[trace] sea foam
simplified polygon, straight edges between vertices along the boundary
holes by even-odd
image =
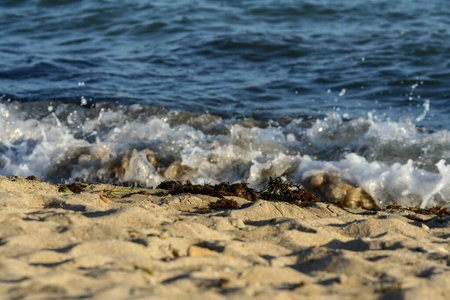
[[[223,119],[219,116],[170,111],[137,105],[127,106],[100,104],[95,108],[86,109],[72,104],[50,103],[45,106],[41,101],[39,105],[12,103],[0,104],[0,174],[28,176],[32,174],[43,180],[58,183],[73,181],[139,184],[148,187],[157,185],[164,180],[189,180],[194,183],[216,183],[221,181],[246,182],[256,188],[263,188],[264,183],[270,176],[283,176],[298,181],[304,181],[318,172],[338,177],[356,187],[360,187],[381,206],[393,202],[406,206],[429,207],[446,203],[450,197],[450,166],[446,163],[450,155],[450,133],[445,130],[430,133],[417,127],[410,118],[395,120],[382,120],[372,113],[364,118],[332,113],[322,118],[306,121],[301,119],[262,121],[247,119]]]

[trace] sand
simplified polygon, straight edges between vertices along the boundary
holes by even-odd
[[[171,195],[164,190],[116,187],[100,184],[87,186],[83,192],[75,193],[47,183],[16,177],[0,177],[0,294],[3,299],[268,299],[450,299],[450,218],[416,214],[410,211],[388,210],[368,213],[361,209],[344,210],[332,204],[319,203],[303,208],[288,203],[259,200],[252,202],[234,196],[240,207],[236,209],[204,209],[218,199],[209,196],[185,194]]]

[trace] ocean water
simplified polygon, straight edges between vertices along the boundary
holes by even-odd
[[[43,180],[58,183],[79,181],[139,184],[145,186],[155,186],[164,180],[189,180],[194,183],[227,181],[236,182],[244,181],[259,189],[269,176],[284,176],[295,181],[302,181],[320,171],[338,177],[353,185],[361,187],[382,206],[390,202],[425,207],[450,202],[450,2],[445,0],[355,1],[346,0],[292,1],[151,1],[25,0],[0,0],[0,175],[34,175]]]

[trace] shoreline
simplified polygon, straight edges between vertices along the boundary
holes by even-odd
[[[377,299],[397,298],[414,299],[448,299],[450,282],[450,216],[420,214],[410,210],[389,208],[370,212],[360,208],[342,208],[329,203],[319,202],[303,207],[288,202],[260,200],[251,201],[235,196],[223,196],[238,205],[234,208],[216,207],[219,198],[198,194],[170,194],[168,190],[121,187],[103,184],[86,185],[78,192],[63,190],[60,186],[20,177],[8,178],[0,175],[0,292],[8,299],[88,298],[177,299],[203,298],[214,299],[268,299],[300,299],[304,298],[331,299]]]

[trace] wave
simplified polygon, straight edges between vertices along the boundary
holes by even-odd
[[[444,204],[450,197],[450,166],[446,163],[450,155],[450,133],[446,130],[429,132],[416,126],[413,119],[384,120],[371,113],[365,118],[352,118],[346,114],[330,113],[324,118],[296,118],[262,121],[247,118],[235,119],[226,119],[216,115],[169,111],[163,108],[138,105],[116,105],[102,103],[90,108],[52,101],[31,103],[0,103],[0,175],[36,176],[40,179],[56,183],[66,183],[71,181],[137,184],[148,187],[157,185],[164,180],[189,180],[194,183],[247,182],[254,187],[260,188],[269,177],[280,176],[306,183],[317,174],[331,178],[338,178],[346,184],[363,190],[381,206],[394,202],[402,205],[427,207]],[[331,180],[331,184],[336,187],[341,183]]]

